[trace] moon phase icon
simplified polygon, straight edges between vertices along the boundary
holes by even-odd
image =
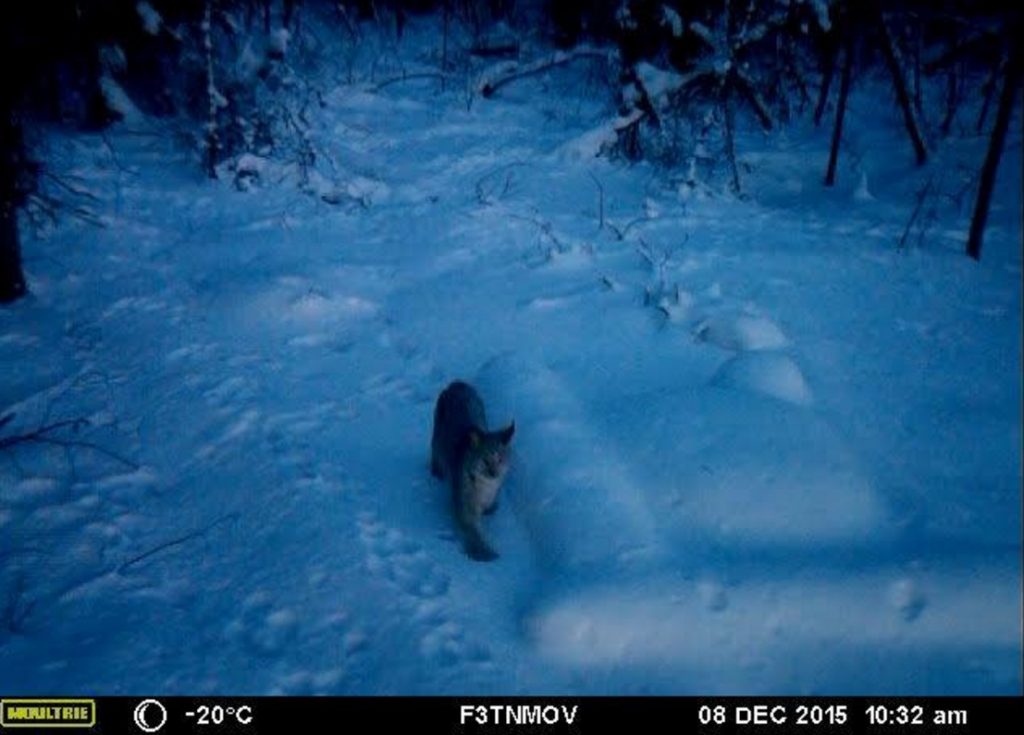
[[[164,706],[158,701],[154,699],[146,699],[139,703],[134,711],[133,719],[137,727],[145,733],[154,733],[158,731],[166,724],[167,718],[167,712]],[[146,714],[151,707],[159,711],[156,713]]]

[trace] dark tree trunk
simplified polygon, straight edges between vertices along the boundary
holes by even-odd
[[[959,83],[957,71],[957,64],[950,64],[947,75],[946,112],[940,127],[941,135],[948,136],[951,130],[953,121],[955,117],[959,101]]]
[[[844,42],[844,56],[839,98],[838,102],[827,170],[824,184],[829,187],[834,184],[840,144],[848,95],[851,83],[854,51],[854,41],[852,29],[847,27]]]
[[[922,45],[920,20],[918,19],[915,23],[913,31],[913,99],[916,111],[919,116],[923,117],[923,113],[921,69],[921,49]]]
[[[837,51],[834,45],[830,43],[825,59],[823,73],[819,91],[818,98],[813,117],[815,126],[819,126],[823,115],[834,75]]]
[[[284,0],[283,7],[282,26],[287,29],[291,28],[295,10],[299,0]]]
[[[806,81],[801,71],[800,65],[798,61],[794,56],[792,48],[787,44],[782,48],[782,53],[784,72],[790,76],[795,83],[800,96],[800,101],[798,110],[798,114],[802,114],[811,100],[810,94],[807,87]],[[785,91],[783,87],[779,92],[785,100]]]
[[[989,76],[982,88],[984,95],[983,103],[976,122],[976,132],[980,134],[982,132],[997,84],[1002,64],[998,62],[994,64]]]
[[[817,102],[814,113],[814,126],[820,125],[831,89],[835,74],[837,58],[840,52],[840,47],[847,32],[844,26],[844,19],[840,12],[835,12],[832,28],[824,36],[822,53],[824,66],[822,72],[822,77]],[[833,11],[842,11],[837,5]]]
[[[17,212],[34,182],[29,183],[30,164],[26,155],[18,111],[22,101],[26,76],[9,69],[0,78],[0,303],[11,303],[28,293],[22,267]],[[19,4],[5,4],[0,11],[0,42],[13,58],[18,58],[29,70],[34,70],[36,56],[19,44],[28,34],[23,32],[27,24],[24,8]]]
[[[904,118],[905,125],[915,150],[917,164],[922,166],[927,160],[927,152],[914,110],[913,104],[894,39],[885,21],[880,5],[876,4],[873,9],[875,23],[878,27],[882,49]]]
[[[13,118],[9,103],[4,102],[0,124],[0,303],[7,304],[26,295],[25,274],[22,270],[22,253],[17,234],[17,210],[23,195],[19,185],[20,171],[26,159],[22,133]]]
[[[0,204],[0,303],[10,303],[25,295],[27,290],[21,264],[19,238],[17,224],[17,209],[12,203],[5,201]]]
[[[27,290],[21,263],[17,211],[24,197],[23,174],[27,159],[20,127],[16,119],[8,90],[0,90],[0,163],[0,303],[10,303],[25,295]]]
[[[1019,40],[1022,29],[1019,24],[1011,41],[1012,49],[1005,76],[995,124],[981,172],[977,199],[972,219],[966,251],[971,258],[979,261],[992,192],[994,188],[998,168],[1017,93],[1022,77],[1022,55]]]

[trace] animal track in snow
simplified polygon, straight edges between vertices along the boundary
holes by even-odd
[[[101,319],[109,319],[127,312],[154,312],[168,310],[168,303],[158,298],[146,296],[140,296],[138,297],[124,297],[116,301],[105,310],[101,316]]]
[[[165,359],[168,363],[176,363],[184,360],[209,356],[213,350],[213,345],[197,343],[193,343],[184,345],[173,350],[166,354]]]
[[[203,397],[209,405],[219,408],[223,408],[252,400],[255,394],[255,385],[253,381],[242,376],[234,375],[218,382],[203,392]]]
[[[412,598],[429,600],[445,594],[449,586],[449,579],[429,558],[419,544],[406,538],[399,530],[387,527],[370,514],[363,513],[358,520],[360,536],[366,550],[366,566],[369,571],[392,584]]]
[[[243,602],[237,615],[226,627],[224,632],[227,639],[239,642],[257,654],[268,656],[280,654],[296,637],[299,625],[299,617],[292,609],[273,605],[268,594],[261,591],[249,595]]]
[[[419,649],[424,656],[444,665],[452,665],[462,662],[484,664],[490,661],[491,655],[487,646],[468,637],[462,625],[449,616],[446,594],[450,585],[449,578],[427,555],[424,549],[397,529],[389,528],[370,513],[361,513],[357,522],[361,539],[366,550],[366,568],[375,576],[398,589],[402,594],[404,604],[412,609],[411,619],[419,629]]]
[[[260,412],[255,409],[249,409],[236,416],[220,433],[218,437],[200,446],[196,453],[196,457],[201,460],[209,459],[227,445],[239,440],[257,428],[260,421]]]
[[[397,397],[401,399],[409,399],[415,395],[415,387],[402,376],[379,374],[369,379],[360,386],[360,392],[372,398],[382,398]]]

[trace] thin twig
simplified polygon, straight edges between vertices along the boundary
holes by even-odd
[[[99,203],[100,199],[95,195],[88,191],[76,187],[67,182],[61,177],[51,172],[44,169],[42,175],[51,180],[59,186],[74,195],[83,197],[95,203]]]
[[[228,520],[232,519],[236,519],[240,516],[236,511],[222,516],[206,526],[197,530],[188,533],[182,536],[163,543],[140,554],[126,561],[119,566],[117,570],[119,574],[125,573],[129,568],[150,557],[169,548],[180,545],[203,535],[207,533],[215,527]]]
[[[588,174],[598,188],[599,198],[599,230],[604,230],[604,190],[602,184],[593,173],[588,171]]]
[[[130,170],[123,165],[113,145],[110,141],[106,131],[102,131],[101,137],[113,163],[118,170],[122,173],[133,175],[137,173]]]
[[[381,82],[374,87],[373,91],[378,92],[384,88],[393,84],[420,79],[438,79],[443,82],[452,76],[437,72],[418,72],[416,73],[406,74],[393,78]]]
[[[30,195],[29,199],[42,209],[47,216],[56,224],[57,218],[57,212],[62,209],[66,209],[71,215],[101,229],[107,227],[95,214],[85,207],[77,205],[72,207],[67,207],[63,201],[40,191],[36,191]]]
[[[523,161],[514,161],[502,165],[486,173],[478,179],[474,186],[478,201],[482,204],[486,204],[493,189],[489,191],[485,191],[485,186],[488,181],[494,177],[504,172],[507,174],[501,194],[498,198],[507,194],[511,187],[510,173],[508,175],[508,170],[516,167],[529,165]]]
[[[76,431],[81,426],[88,425],[88,420],[79,418],[77,419],[69,419],[60,421],[53,424],[47,425],[26,434],[0,438],[0,449],[4,449],[17,443],[35,441],[42,439],[44,435],[60,428],[67,426],[73,426]],[[6,424],[15,414],[10,414],[0,421],[0,426]]]
[[[92,450],[122,464],[131,469],[136,470],[140,469],[140,465],[114,452],[92,442],[76,440],[65,440],[46,438],[36,438],[31,440],[32,442],[59,446],[67,449],[76,448],[84,448]]]
[[[114,452],[92,442],[86,440],[53,438],[47,435],[63,427],[71,426],[76,432],[80,427],[89,425],[89,420],[78,418],[59,421],[42,427],[26,434],[15,435],[6,437],[0,437],[0,450],[22,443],[28,443],[45,444],[62,447],[66,449],[77,448],[83,448],[92,450],[124,465],[134,470],[138,470],[141,466]]]
[[[633,219],[620,229],[619,227],[609,222],[608,225],[615,235],[618,240],[624,240],[630,229],[637,225],[648,222],[650,218],[644,216]]]

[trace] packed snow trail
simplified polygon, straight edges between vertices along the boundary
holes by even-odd
[[[679,197],[646,169],[581,156],[584,142],[609,111],[593,102],[565,105],[572,77],[550,92],[534,79],[470,109],[426,83],[394,85],[379,93],[345,86],[326,96],[322,136],[345,167],[335,205],[268,181],[246,194],[205,180],[159,129],[115,128],[108,137],[52,135],[53,163],[102,198],[102,230],[71,220],[26,245],[34,297],[0,314],[0,410],[14,414],[4,437],[79,418],[53,431],[57,444],[22,443],[0,455],[0,691],[17,693],[595,693],[1020,693],[1020,625],[1020,261],[992,240],[991,262],[976,267],[939,253],[897,254],[880,222],[900,218],[881,200],[794,200]],[[515,462],[499,511],[484,524],[502,558],[491,564],[471,563],[461,551],[445,490],[428,473],[430,422],[437,393],[455,377],[478,382],[494,425],[516,418]],[[607,223],[637,222],[642,241],[600,224],[597,178]],[[766,158],[766,181],[793,162]],[[996,212],[994,223],[1011,231],[1020,223]]]

